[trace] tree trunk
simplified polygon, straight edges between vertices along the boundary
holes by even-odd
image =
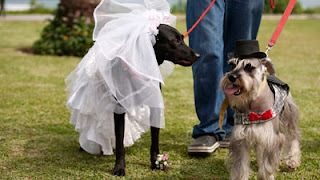
[[[5,7],[5,0],[0,0],[0,16],[5,16],[6,14],[5,9],[4,5]]]
[[[71,26],[74,22],[75,20],[80,18],[81,17],[85,17],[85,23],[89,23],[93,21],[94,21],[93,14],[95,7],[99,4],[101,0],[61,0],[61,5],[64,11],[63,17],[62,18],[64,22]]]

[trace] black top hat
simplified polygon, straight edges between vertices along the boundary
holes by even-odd
[[[244,59],[251,58],[264,58],[268,56],[263,52],[260,52],[259,45],[258,41],[256,40],[237,40],[235,46],[234,55],[233,53],[234,58]]]

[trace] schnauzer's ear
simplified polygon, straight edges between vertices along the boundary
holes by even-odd
[[[275,75],[276,73],[273,63],[272,63],[270,58],[266,57],[267,58],[260,59],[260,62],[266,67],[268,72],[269,72],[270,75]]]

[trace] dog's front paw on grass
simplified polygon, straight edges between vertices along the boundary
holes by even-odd
[[[288,160],[286,160],[286,166],[287,164],[288,168],[295,169],[299,167],[300,166],[300,162],[298,160],[290,159]]]
[[[151,169],[154,171],[159,170],[161,168],[157,168],[157,164],[156,166],[155,161],[151,162]]]
[[[112,175],[117,176],[125,176],[125,168],[121,166],[116,164],[113,171]]]

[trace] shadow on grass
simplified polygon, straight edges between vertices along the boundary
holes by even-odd
[[[33,49],[30,47],[25,47],[21,48],[19,48],[16,50],[26,54],[35,54]]]

